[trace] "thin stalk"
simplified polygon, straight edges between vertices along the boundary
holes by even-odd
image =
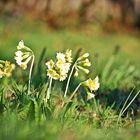
[[[70,101],[74,96],[75,94],[78,90],[82,84],[82,82],[80,83],[79,84],[76,88],[72,94],[69,99]]]
[[[35,57],[36,56],[32,55],[32,60],[29,73],[28,88],[28,92],[27,92],[29,96],[30,92],[31,84],[31,79],[33,67],[34,63]]]
[[[95,107],[96,113],[99,113],[99,110],[97,106],[97,101],[96,103],[95,96],[93,99]]]
[[[140,92],[140,90],[139,90],[132,100],[130,102],[123,111],[121,115],[125,114],[124,113],[129,107],[139,94]]]
[[[50,78],[49,87],[47,91],[47,101],[50,97],[51,90],[52,82],[52,78]]]
[[[129,99],[133,92],[135,87],[134,87],[127,98],[120,112],[118,117],[118,121],[117,121],[118,123],[122,115],[122,113]]]
[[[76,62],[75,62],[72,68],[69,76],[68,79],[65,91],[64,96],[65,97],[66,97],[69,85],[71,79],[75,66]]]
[[[66,104],[70,101],[71,101],[71,100],[74,96],[75,94],[78,90],[82,84],[84,82],[81,82],[76,88],[70,97],[69,97],[67,101],[68,101]],[[63,101],[62,106],[63,107],[65,103]]]

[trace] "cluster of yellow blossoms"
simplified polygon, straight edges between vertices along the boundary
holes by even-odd
[[[75,68],[75,72],[74,76],[77,77],[79,73],[79,70],[81,70],[87,74],[89,73],[89,70],[86,68],[91,66],[91,63],[88,58],[89,57],[89,53],[86,53],[84,54],[78,58],[74,66]]]
[[[6,61],[0,60],[0,78],[7,76],[5,77],[10,77],[14,68],[15,68],[15,65],[11,63],[8,61]]]
[[[72,51],[70,50],[68,50],[64,53],[57,53],[56,57],[57,59],[55,63],[53,60],[51,60],[47,62],[46,63],[47,69],[48,67],[47,72],[47,76],[48,76],[53,79],[56,80],[64,81],[67,77],[68,72],[69,72],[72,61],[72,57],[71,57],[72,55]]]
[[[79,74],[79,72],[80,70],[86,73],[87,75],[89,72],[88,66],[89,68],[91,65],[91,63],[88,58],[89,57],[89,53],[86,53],[81,56],[74,62],[72,67],[71,67],[72,61],[72,51],[70,50],[68,50],[64,53],[57,53],[56,58],[58,59],[55,62],[51,59],[50,61],[46,62],[47,70],[47,76],[51,79],[63,81],[68,77],[68,80],[67,83],[64,96],[65,98],[67,93],[71,77],[74,71],[74,75],[76,78]],[[91,78],[81,83],[80,85],[83,85],[85,88],[87,92],[87,99],[90,99],[95,97],[94,93],[92,93],[99,89],[99,85],[100,87],[99,79],[97,76],[96,78],[92,80]],[[71,72],[69,73],[69,77],[68,74],[69,70],[70,72],[70,66],[71,68]],[[50,92],[48,92],[48,97],[50,97]],[[51,80],[50,84],[52,82]],[[50,85],[51,87],[51,84]]]
[[[24,44],[23,40],[21,40],[18,45],[17,48],[18,51],[15,52],[15,58],[16,62],[21,68],[25,70],[27,67],[27,65],[34,56],[32,50],[24,45]]]

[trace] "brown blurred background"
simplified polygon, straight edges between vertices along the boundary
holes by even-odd
[[[45,21],[51,26],[55,28],[67,25],[68,24],[72,24],[76,22],[80,23],[80,24],[92,22],[97,22],[100,24],[108,24],[114,22],[114,26],[121,25],[129,26],[134,27],[140,27],[140,0],[0,0],[0,13],[5,13],[14,15],[22,13],[28,13],[32,15],[34,16],[32,17],[38,17]]]

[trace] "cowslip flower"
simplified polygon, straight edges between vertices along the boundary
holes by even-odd
[[[89,89],[91,92],[94,91],[98,90],[98,89],[100,85],[98,75],[93,81],[91,78],[84,82],[84,85],[89,88]]]
[[[88,89],[87,92],[87,98],[90,99],[95,97],[95,95],[91,92],[96,91],[99,89],[100,85],[98,76],[96,76],[96,77],[93,81],[91,78],[87,80],[84,82],[83,83],[84,86]]]
[[[98,90],[98,89],[100,86],[99,80],[98,75],[93,81],[91,78],[83,82],[79,83],[79,85],[75,88],[74,92],[73,92],[68,100],[70,101],[74,96],[77,92],[80,87],[83,86],[85,87],[87,95],[87,100],[89,100],[95,97],[95,94],[92,92]]]
[[[22,40],[18,43],[17,50],[15,53],[15,58],[17,65],[19,65],[23,70],[27,69],[27,66],[30,61],[31,63],[29,72],[28,87],[28,95],[30,91],[31,79],[32,71],[34,63],[35,56],[34,55],[33,51],[28,47],[24,45],[24,41]]]
[[[15,65],[8,61],[6,61],[0,60],[0,78],[5,77],[10,77],[12,75],[12,71],[15,69]]]
[[[24,43],[24,42],[25,41],[21,40],[18,45],[17,48],[19,50],[25,48]]]
[[[66,60],[67,61],[70,63],[72,63],[72,50],[67,49],[65,54]]]
[[[71,55],[71,50],[67,50],[66,53],[57,53],[56,58],[57,59],[55,63],[52,59],[50,61],[46,62],[47,70],[47,77],[48,75],[50,79],[51,78],[55,80],[57,80],[64,81],[67,77],[68,72],[69,72],[72,60]]]
[[[17,47],[17,51],[15,53],[15,58],[16,62],[21,68],[25,70],[26,69],[28,64],[30,61],[31,60],[34,58],[34,55],[31,49],[25,46],[23,40],[21,40],[18,45]]]
[[[56,71],[52,69],[48,69],[47,72],[47,76],[48,76],[55,80],[58,80],[60,76],[59,75]]]
[[[57,59],[62,61],[63,62],[67,61],[65,59],[65,54],[59,52],[59,54],[58,52],[56,57]]]
[[[46,98],[45,101],[47,101],[50,97],[51,90],[52,80],[56,80],[63,81],[67,78],[68,72],[69,72],[72,61],[71,53],[72,51],[70,50],[68,50],[64,53],[60,53],[62,52],[57,53],[56,57],[56,61],[54,61],[51,59],[50,61],[46,62],[47,70],[47,75],[49,78],[49,86],[47,92]]]
[[[33,51],[28,47],[24,45],[24,41],[22,40],[18,43],[17,50],[23,50],[31,52]]]
[[[95,97],[95,94],[88,92],[87,93],[87,100],[89,100]]]
[[[84,54],[78,58],[75,64],[75,71],[74,75],[76,78],[79,74],[79,70],[81,70],[87,74],[89,73],[89,71],[87,67],[90,67],[91,65],[91,63],[88,58],[89,57],[89,53],[86,53]]]
[[[70,72],[66,86],[65,93],[64,92],[64,97],[66,97],[70,81],[71,77],[74,71],[74,75],[76,78],[79,74],[79,72],[80,70],[86,73],[87,75],[89,72],[89,71],[87,67],[91,66],[91,64],[88,58],[89,57],[89,53],[86,53],[84,54],[77,59],[73,65],[71,69],[71,72]],[[71,52],[69,49],[66,54],[67,54],[67,58],[70,62],[71,61],[70,56],[71,58]]]

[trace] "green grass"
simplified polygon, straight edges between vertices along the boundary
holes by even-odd
[[[33,73],[32,78],[31,91],[31,95],[27,95],[28,70],[24,71],[18,68],[13,72],[13,77],[0,79],[0,139],[7,140],[10,138],[11,140],[20,139],[51,139],[69,139],[67,140],[76,139],[82,140],[87,139],[91,140],[95,139],[114,140],[120,139],[127,140],[136,140],[140,138],[139,98],[137,98],[131,103],[137,93],[139,95],[140,77],[139,65],[140,39],[133,33],[108,33],[101,30],[99,26],[82,27],[78,29],[74,28],[68,29],[62,29],[53,31],[50,29],[43,23],[36,20],[33,21],[29,18],[22,20],[21,18],[13,21],[11,18],[6,19],[4,18],[0,22],[0,59],[8,59],[14,61],[14,56],[19,40],[23,39],[26,45],[30,47],[34,51],[36,59],[35,65],[36,69]],[[83,87],[78,90],[77,95],[72,101],[62,107],[61,106],[63,102],[64,88],[67,82],[53,82],[51,99],[49,103],[44,103],[44,98],[48,87],[47,82],[45,62],[57,52],[68,49],[72,49],[75,57],[79,48],[82,48],[86,52],[90,53],[93,66],[89,75],[82,74],[77,78],[72,77],[69,88],[68,97],[72,93],[79,82],[98,74],[99,76],[101,85],[99,90],[96,94],[96,98],[90,101],[86,101],[86,93]],[[44,47],[46,48],[45,55],[39,60],[41,54]],[[116,46],[120,46],[120,51],[116,54],[114,53]]]
[[[88,29],[85,27],[81,27],[83,28],[78,30],[74,29],[65,29],[54,31],[50,31],[50,30],[47,26],[47,24],[44,28],[44,23],[38,22],[35,20],[34,22],[26,19],[27,21],[20,19],[20,20],[14,22],[14,21],[3,22],[1,19],[0,24],[0,37],[1,35],[0,42],[0,50],[1,58],[8,58],[12,59],[12,55],[10,54],[13,54],[19,41],[19,40],[23,39],[27,45],[31,47],[34,51],[37,58],[37,60],[40,54],[41,50],[45,47],[47,48],[47,56],[54,54],[54,52],[63,50],[68,48],[73,50],[75,52],[78,48],[82,48],[86,51],[91,53],[91,57],[92,56],[98,53],[100,62],[103,62],[104,60],[108,60],[110,55],[111,55],[117,45],[118,46],[120,47],[120,53],[118,54],[118,58],[116,58],[119,62],[130,61],[140,67],[139,61],[140,57],[139,55],[140,49],[140,42],[139,37],[130,32],[126,33],[106,33],[97,28],[93,26]]]

